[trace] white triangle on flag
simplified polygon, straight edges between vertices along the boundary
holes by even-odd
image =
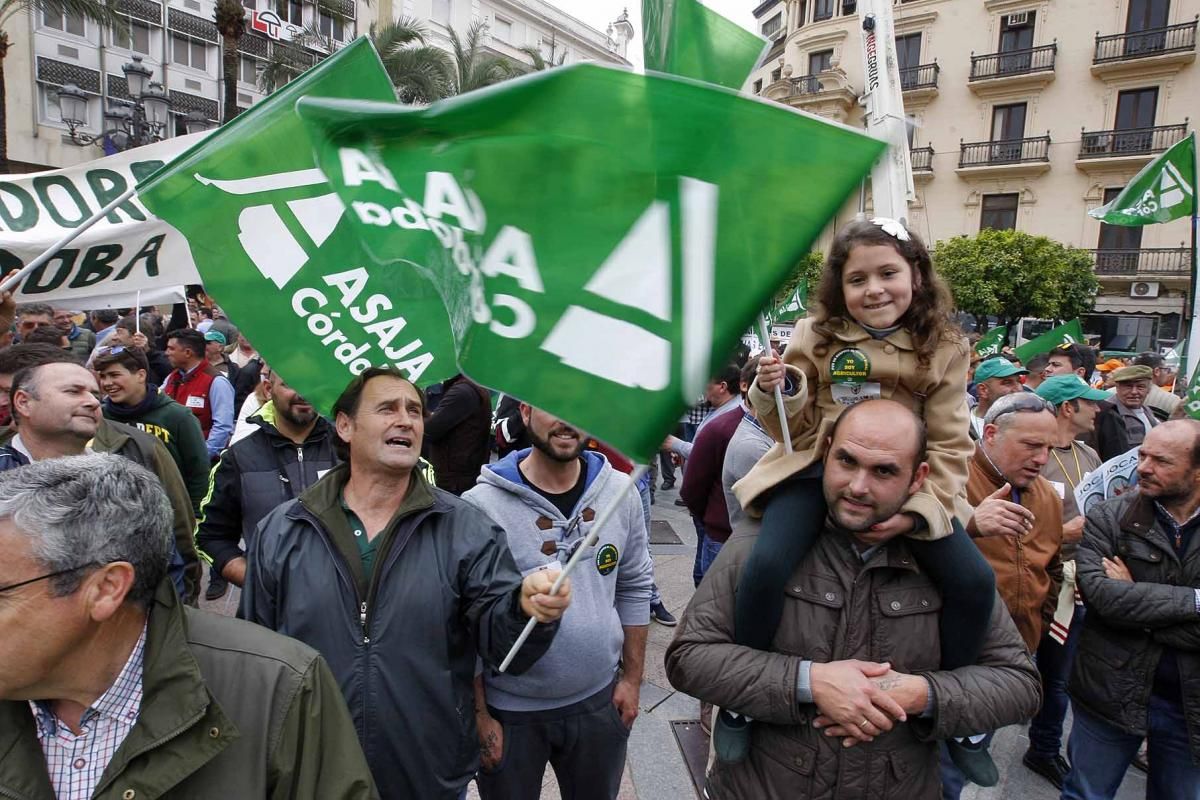
[[[327,194],[316,197],[297,200],[286,203],[288,207],[316,246],[321,246],[330,236],[340,220],[345,206],[336,194]]]
[[[643,310],[664,321],[671,319],[671,258],[669,205],[662,201],[655,201],[650,205],[585,286],[587,291],[617,303]]]

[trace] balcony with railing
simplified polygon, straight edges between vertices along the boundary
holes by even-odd
[[[912,163],[912,172],[917,173],[929,173],[934,172],[934,148],[914,148],[908,152],[908,158]]]
[[[1188,121],[1181,124],[1141,128],[1082,132],[1080,150],[1077,158],[1081,161],[1120,159],[1135,162],[1146,162],[1150,156],[1164,151],[1184,138],[1187,133]]]
[[[1185,64],[1195,60],[1198,19],[1189,22],[1153,29],[1102,36],[1097,32],[1092,68],[1093,74],[1118,73],[1124,71],[1146,68],[1146,59],[1151,59],[1156,65]]]
[[[769,99],[844,122],[849,112],[857,103],[858,93],[848,82],[846,74],[841,69],[833,68],[819,73],[795,77],[785,77],[765,88],[762,95]]]
[[[1054,80],[1056,63],[1057,42],[1045,46],[980,55],[972,53],[969,86],[977,93],[985,93],[992,90],[1006,91],[1022,88],[1039,88]]]
[[[1108,249],[1099,249],[1088,251],[1093,255],[1096,275],[1107,276],[1138,278],[1170,278],[1187,279],[1190,274],[1190,255],[1188,247],[1176,248]]]
[[[962,173],[1002,173],[1006,175],[1037,175],[1049,170],[1049,155],[1050,137],[1048,133],[1043,136],[970,143],[960,142],[960,158],[957,172]]]
[[[936,61],[931,64],[922,64],[912,67],[905,67],[900,70],[900,89],[904,90],[907,98],[909,92],[926,91],[931,90],[937,93],[937,76],[942,70]]]

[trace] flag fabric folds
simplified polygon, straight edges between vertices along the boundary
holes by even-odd
[[[1195,133],[1194,131],[1143,168],[1111,202],[1088,212],[1091,216],[1111,225],[1134,226],[1168,222],[1194,213],[1196,201],[1195,171],[1196,167]]]
[[[982,359],[986,359],[999,355],[1007,339],[1007,329],[1004,325],[988,330],[976,344],[974,349],[976,354]]]
[[[440,298],[426,278],[402,264],[384,270],[368,269],[368,261],[339,200],[315,165],[312,148],[294,105],[303,96],[342,97],[394,102],[393,87],[372,44],[361,37],[218,130],[139,184],[139,198],[146,207],[185,235],[205,289],[213,295],[272,367],[319,409],[327,411],[352,376],[371,366],[394,365],[422,385],[457,373],[448,321]]]
[[[1065,344],[1084,344],[1085,340],[1080,321],[1075,319],[1061,325],[1047,332],[1024,344],[1014,348],[1014,352],[1023,363],[1036,355],[1048,352],[1058,346]]]
[[[542,407],[638,459],[653,455],[673,420],[700,395],[711,373],[864,176],[884,145],[848,128],[692,81],[581,64],[538,73],[422,108],[312,97],[297,104],[318,149],[318,166],[341,197],[375,271],[418,269],[436,286],[447,306],[461,369],[475,380]]]
[[[769,45],[766,41],[694,0],[642,0],[644,69],[689,78],[736,90],[741,89]]]

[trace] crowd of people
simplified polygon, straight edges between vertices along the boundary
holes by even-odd
[[[920,238],[892,220],[858,220],[837,233],[809,316],[798,323],[784,352],[745,353],[716,373],[647,471],[561,418],[458,376],[422,390],[393,368],[369,368],[351,379],[331,409],[317,409],[275,371],[219,308],[205,302],[89,313],[0,299],[0,795],[22,798],[462,798],[473,780],[484,800],[536,799],[549,765],[565,798],[616,798],[638,712],[650,623],[675,628],[665,665],[671,685],[699,700],[702,725],[711,738],[706,798],[958,798],[967,782],[990,787],[1001,779],[988,747],[1001,726],[1029,724],[1023,764],[1071,800],[1113,798],[1130,764],[1147,763],[1149,799],[1200,799],[1200,559],[1192,541],[1200,509],[1200,422],[1187,418],[1170,365],[1155,353],[1098,362],[1094,349],[1072,342],[1022,362],[1009,351],[981,360],[952,318],[952,300]],[[677,620],[656,588],[648,532],[655,495],[675,486],[696,530],[693,597]],[[1082,513],[1074,490],[1104,462],[1137,448],[1136,487]],[[237,620],[198,609],[200,595],[218,601],[232,584],[241,588]],[[586,545],[579,568],[552,594],[560,569]],[[533,631],[505,670],[499,669],[528,624]]]

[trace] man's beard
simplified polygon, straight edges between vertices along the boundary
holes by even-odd
[[[561,463],[568,463],[578,458],[584,448],[584,441],[581,433],[575,429],[564,426],[556,426],[544,438],[530,426],[527,430],[533,447],[551,459]],[[568,431],[574,432],[578,438],[575,446],[570,453],[563,453],[556,450],[550,440],[555,431]]]
[[[871,504],[871,515],[864,521],[851,521],[842,519],[838,512],[837,502],[843,498],[842,493],[832,497],[826,494],[825,498],[830,517],[837,526],[851,533],[860,533],[868,531],[875,525],[885,521],[900,512],[907,497],[890,507],[882,506],[876,503]],[[861,502],[867,501],[852,498]]]
[[[299,403],[307,404],[306,401],[298,400],[276,408],[277,413],[293,425],[300,427],[304,427],[314,422],[317,416],[316,410],[309,406],[309,412],[296,412],[293,407]]]

